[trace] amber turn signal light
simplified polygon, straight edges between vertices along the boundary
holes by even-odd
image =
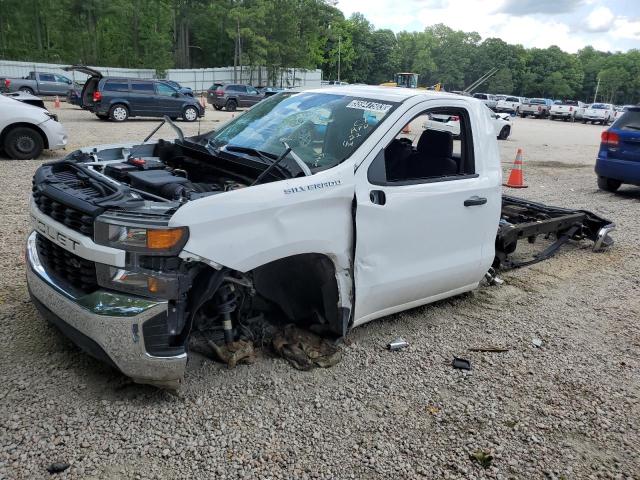
[[[147,248],[157,250],[163,250],[170,249],[180,242],[185,232],[185,228],[173,228],[169,229],[160,230],[152,229],[147,230]]]

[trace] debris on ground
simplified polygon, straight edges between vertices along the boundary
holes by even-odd
[[[292,324],[288,324],[280,331],[275,334],[272,344],[275,351],[286,360],[295,368],[301,370],[309,370],[316,367],[327,368],[335,365],[340,361],[342,352],[340,348],[330,342],[329,340],[309,331],[304,330]]]
[[[480,352],[497,353],[501,353],[508,352],[510,348],[502,347],[486,346],[488,347],[473,347],[468,349],[469,351],[474,352]]]
[[[400,337],[387,344],[387,349],[391,351],[397,351],[408,347],[410,345],[404,339]]]
[[[493,457],[490,452],[483,450],[479,449],[469,455],[471,459],[476,461],[485,469],[490,467],[493,460]]]
[[[256,358],[255,350],[252,342],[244,340],[240,340],[225,344],[220,345],[212,340],[207,338],[199,332],[194,332],[189,341],[189,349],[214,360],[224,363],[230,368],[234,368],[239,364],[251,364],[255,362]]]
[[[54,474],[63,472],[69,468],[70,464],[66,462],[57,462],[50,464],[47,468],[47,470],[50,474]]]
[[[541,348],[543,344],[543,340],[539,338],[533,338],[531,342],[533,346],[534,346],[537,348]]]
[[[456,357],[454,357],[452,364],[453,368],[464,370],[471,370],[471,362],[468,360]]]

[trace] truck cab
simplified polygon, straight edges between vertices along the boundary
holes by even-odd
[[[269,98],[216,131],[192,138],[81,149],[57,163],[44,165],[36,172],[30,209],[33,228],[27,243],[27,279],[33,301],[45,316],[91,354],[106,361],[139,382],[171,387],[181,380],[187,360],[186,344],[192,332],[215,326],[229,341],[237,337],[242,323],[268,305],[289,322],[306,324],[318,322],[338,336],[370,320],[475,289],[493,262],[502,203],[500,157],[493,127],[483,103],[468,97],[437,92],[350,85],[301,92],[285,92]],[[456,115],[460,134],[421,128],[431,115]]]

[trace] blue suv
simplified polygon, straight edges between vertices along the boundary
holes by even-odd
[[[640,185],[640,105],[628,109],[609,129],[602,132],[600,149],[594,170],[598,176],[598,187],[604,191],[614,192],[623,184]]]

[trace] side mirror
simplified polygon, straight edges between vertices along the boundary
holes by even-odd
[[[175,92],[171,95],[176,98],[180,97],[180,93],[179,92]]]

